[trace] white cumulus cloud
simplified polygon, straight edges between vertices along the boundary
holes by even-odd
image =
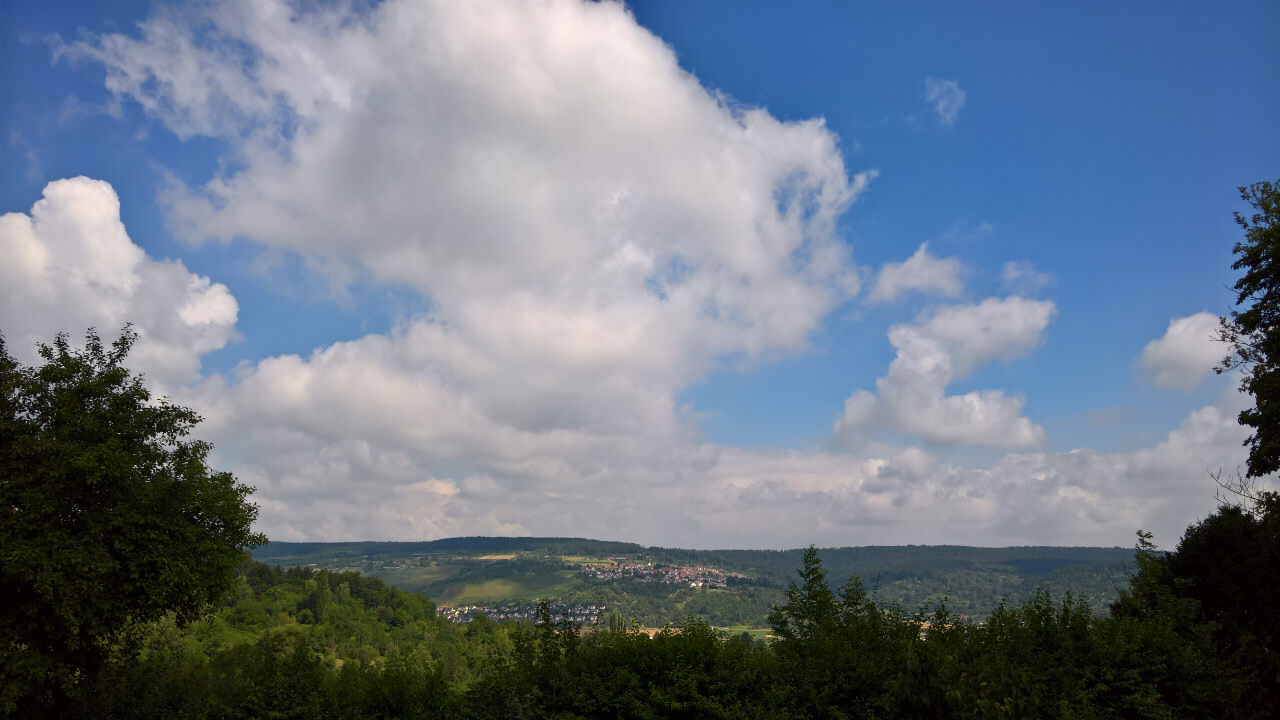
[[[858,274],[834,224],[874,173],[848,176],[836,139],[820,119],[787,123],[708,91],[679,66],[671,49],[639,25],[621,4],[575,2],[384,2],[352,18],[346,8],[294,12],[287,3],[236,1],[162,14],[142,23],[139,36],[108,35],[61,50],[64,56],[95,60],[106,66],[109,89],[136,102],[178,134],[212,134],[230,140],[239,161],[202,187],[175,185],[167,192],[171,219],[190,239],[247,237],[265,245],[302,254],[341,279],[364,270],[380,281],[413,286],[430,298],[438,317],[518,355],[574,365],[644,367],[644,371],[687,376],[714,354],[783,350],[801,344],[831,308],[858,290]]]
[[[878,272],[868,298],[872,302],[892,302],[904,293],[912,291],[949,297],[956,297],[962,293],[964,265],[956,258],[939,258],[928,253],[928,243],[922,243],[914,254],[902,263],[885,263]]]
[[[1030,300],[1015,296],[1003,299],[990,298],[979,304],[950,306],[924,316],[913,323],[892,326],[888,338],[897,352],[887,375],[877,380],[877,392],[857,391],[847,399],[843,416],[834,425],[835,436],[849,442],[877,430],[893,430],[910,433],[930,443],[971,444],[1022,449],[1043,443],[1043,429],[1021,415],[1023,400],[996,390],[975,391],[959,395],[945,395],[947,386],[993,360],[1014,358],[1035,348],[1056,308],[1052,302]]]
[[[229,142],[234,158],[216,178],[198,188],[175,184],[166,190],[170,219],[191,240],[242,237],[273,250],[297,253],[340,281],[356,274],[418,290],[431,304],[430,315],[406,319],[398,331],[325,347],[310,356],[269,357],[189,391],[224,459],[259,488],[265,528],[281,536],[360,536],[394,527],[398,537],[551,529],[576,517],[601,518],[596,534],[615,533],[617,516],[604,508],[636,502],[626,487],[659,495],[707,454],[673,399],[720,356],[799,350],[834,307],[859,292],[859,273],[835,223],[875,173],[849,174],[836,139],[820,119],[788,123],[707,90],[621,4],[573,2],[385,2],[353,14],[349,6],[299,10],[284,3],[243,1],[162,10],[131,35],[111,34],[61,49],[62,56],[104,64],[109,88],[179,135],[212,135]]]
[[[25,362],[36,362],[35,344],[52,340],[53,333],[65,331],[77,342],[86,328],[93,326],[105,340],[111,340],[126,322],[133,322],[141,338],[131,355],[131,364],[167,390],[198,378],[201,355],[224,346],[234,335],[239,305],[226,286],[189,272],[180,261],[152,261],[129,237],[120,217],[120,202],[110,183],[78,176],[49,183],[29,213],[10,212],[0,217],[0,283],[4,300],[0,305],[0,328],[10,352]]]
[[[1149,379],[1156,385],[1188,391],[1193,390],[1201,381],[1227,353],[1228,347],[1217,339],[1219,328],[1219,317],[1207,312],[1199,312],[1189,316],[1172,319],[1164,335],[1146,345],[1141,355],[1140,362]]]
[[[217,447],[215,462],[257,486],[264,530],[277,539],[418,539],[467,534],[575,534],[669,545],[711,547],[792,547],[807,544],[925,543],[1126,545],[1137,528],[1152,529],[1166,546],[1212,506],[1213,486],[1206,471],[1236,466],[1244,433],[1234,419],[1242,399],[1235,391],[1194,412],[1159,444],[1133,452],[1014,453],[985,468],[943,463],[924,450],[865,443],[852,453],[750,450],[705,444],[662,410],[653,433],[622,425],[610,431],[525,432],[467,403],[476,386],[466,383],[444,386],[422,378],[422,357],[451,353],[438,335],[413,336],[426,327],[386,339],[376,336],[329,347],[305,358],[281,357],[260,362],[239,385],[212,380],[197,398]],[[367,385],[353,380],[373,373]]]
[[[1130,452],[1104,453],[1086,449],[1047,453],[1010,453],[988,467],[967,467],[941,462],[919,449],[870,445],[851,454],[724,450],[708,473],[723,483],[718,506],[708,498],[698,520],[744,545],[795,546],[797,537],[822,544],[912,543],[1129,545],[1137,528],[1152,530],[1163,547],[1173,546],[1187,526],[1212,510],[1215,486],[1207,473],[1233,470],[1242,457],[1239,445],[1247,434],[1234,419],[1248,398],[1231,389],[1215,403],[1193,411],[1157,445]]]

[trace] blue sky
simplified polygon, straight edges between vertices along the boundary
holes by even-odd
[[[1237,187],[1280,172],[1280,10],[1272,3],[1079,3],[1068,6],[807,3],[473,4],[381,3],[7,3],[2,10],[4,161],[0,166],[1,240],[16,258],[0,326],[15,353],[57,330],[136,323],[145,337],[137,364],[163,392],[202,411],[221,463],[258,489],[262,529],[277,539],[420,538],[470,534],[570,534],[707,547],[930,542],[1126,544],[1139,526],[1170,540],[1213,507],[1209,470],[1242,462],[1233,378],[1212,375],[1211,316],[1230,311]]]

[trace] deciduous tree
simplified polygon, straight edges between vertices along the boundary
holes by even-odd
[[[109,347],[90,329],[83,348],[73,348],[64,333],[38,350],[44,364],[26,367],[11,356],[0,337],[0,589],[0,653],[0,706],[54,702],[119,647],[129,628],[173,612],[181,622],[194,618],[233,583],[245,549],[266,541],[250,529],[257,509],[246,499],[251,490],[228,473],[211,470],[206,461],[212,446],[188,436],[201,418],[192,410],[152,398],[141,377],[128,371],[123,360],[139,336],[128,327]]]
[[[1248,216],[1235,213],[1236,222],[1244,229],[1245,239],[1236,243],[1233,251],[1237,258],[1232,267],[1244,273],[1235,284],[1237,310],[1221,320],[1220,339],[1230,344],[1231,352],[1217,368],[1219,373],[1242,367],[1241,390],[1253,396],[1254,406],[1239,413],[1239,423],[1254,429],[1245,444],[1249,449],[1246,477],[1259,477],[1280,470],[1280,188],[1275,184],[1263,181],[1240,189],[1241,196],[1255,211]]]

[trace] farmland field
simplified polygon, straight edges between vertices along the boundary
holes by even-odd
[[[438,596],[437,602],[444,605],[478,604],[493,603],[506,600],[526,600],[563,595],[576,584],[573,571],[564,570],[548,574],[524,575],[488,580],[484,582],[471,584],[453,584],[446,586],[445,592]]]

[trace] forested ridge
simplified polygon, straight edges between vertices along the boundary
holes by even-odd
[[[717,626],[764,626],[770,608],[779,603],[802,558],[804,550],[694,550],[575,538],[473,537],[414,543],[355,542],[337,543],[270,543],[253,551],[254,558],[270,563],[307,565],[338,570],[357,570],[405,590],[423,592],[444,605],[529,603],[545,597],[572,604],[599,604],[650,627],[693,616]],[[865,581],[870,595],[881,603],[928,611],[943,601],[956,614],[984,620],[1001,601],[1019,605],[1043,589],[1059,597],[1069,591],[1099,613],[1107,609],[1134,569],[1132,551],[1120,548],[912,546],[822,548],[823,562],[836,586],[857,575]],[[693,588],[685,584],[641,583],[630,579],[600,580],[584,576],[582,567],[612,561],[670,567],[710,567],[731,574],[724,588]]]

